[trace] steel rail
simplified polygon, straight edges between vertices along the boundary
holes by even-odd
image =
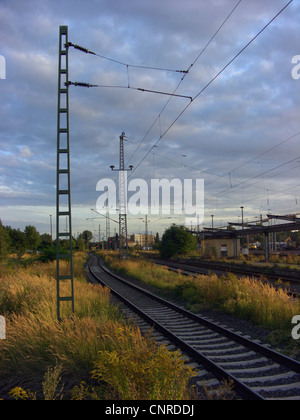
[[[119,293],[113,288],[109,286],[89,267],[91,274],[102,284],[110,288],[113,295],[114,295],[152,326],[153,325],[173,342],[197,361],[203,365],[219,379],[232,379],[236,390],[239,394],[245,398],[253,400],[264,400],[263,397],[217,364],[173,333],[167,328],[155,320]],[[278,363],[283,366],[287,367],[296,373],[300,373],[300,363],[268,348],[230,331],[196,315],[143,289],[128,282],[112,272],[104,266],[98,261],[101,269],[108,275],[121,282],[127,286],[150,298],[155,300],[164,305],[180,313],[202,325],[231,339],[232,341],[237,342],[254,351],[263,355],[269,359]]]
[[[290,358],[269,348],[257,343],[231,331],[213,323],[187,310],[152,293],[129,282],[112,272],[99,261],[99,265],[105,272],[129,287],[140,292],[145,295],[182,314],[193,320],[231,339],[232,340],[244,345],[261,354],[291,369],[297,373],[300,373],[300,362]]]
[[[182,270],[184,275],[184,272],[194,274],[202,274],[207,275],[202,269],[215,274],[222,273],[222,275],[226,275],[231,273],[240,276],[244,276],[256,278],[261,278],[271,282],[281,281],[283,285],[277,285],[277,287],[283,287],[281,286],[289,287],[289,294],[295,297],[300,297],[299,290],[297,291],[298,287],[299,289],[300,282],[299,278],[284,276],[277,274],[273,274],[262,271],[257,270],[253,271],[229,267],[224,267],[216,265],[214,266],[210,264],[200,263],[194,263],[170,261],[163,260],[151,259],[151,261],[155,264],[167,267],[171,270]]]
[[[200,262],[174,261],[170,261],[162,259],[150,259],[155,263],[162,265],[169,265],[170,267],[182,269],[188,271],[197,273],[198,272],[191,267],[193,267],[201,269],[202,268],[213,271],[219,271],[225,273],[230,273],[248,276],[258,277],[260,276],[264,277],[268,279],[278,280],[280,279],[285,282],[291,282],[300,283],[299,277],[295,277],[291,276],[267,272],[266,269],[254,268],[253,271],[247,269],[239,268],[235,266],[233,267],[229,265],[228,267],[220,265],[215,265],[204,262],[198,263]],[[177,264],[180,267],[176,267]]]
[[[223,369],[177,336],[168,329],[148,315],[143,311],[127,299],[125,298],[114,289],[99,278],[97,274],[93,273],[93,270],[89,267],[91,274],[103,285],[109,288],[112,294],[125,304],[152,326],[153,326],[189,355],[195,359],[198,362],[204,366],[216,376],[220,381],[230,379],[234,382],[235,389],[240,395],[249,400],[264,400],[263,397],[241,382],[234,376]],[[117,276],[110,272],[100,265],[105,272],[110,275],[121,281]],[[150,294],[151,295],[152,299],[155,296]]]

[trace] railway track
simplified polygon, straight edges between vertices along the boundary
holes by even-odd
[[[271,274],[264,271],[260,271],[259,269],[253,270],[229,267],[225,268],[224,267],[203,262],[204,263],[186,262],[182,261],[178,262],[174,261],[159,259],[150,259],[154,264],[161,265],[169,268],[169,270],[176,271],[180,270],[184,274],[189,275],[198,274],[202,274],[206,275],[213,272],[219,276],[230,273],[232,273],[238,276],[244,276],[258,278],[262,278],[272,283],[277,287],[282,287],[287,288],[296,296],[300,296],[300,278],[295,278],[295,276]],[[296,276],[299,276],[298,272]],[[279,279],[281,283],[278,283]]]
[[[231,379],[234,384],[235,393],[245,399],[255,400],[276,399],[300,399],[300,363],[259,344],[196,315],[124,280],[102,265],[98,258],[93,256],[89,262],[89,271],[96,281],[110,288],[111,292],[129,308],[130,316],[134,313],[157,332],[159,332],[158,340],[166,340],[186,354],[197,364],[199,386],[203,379],[209,385],[217,385],[218,381]]]

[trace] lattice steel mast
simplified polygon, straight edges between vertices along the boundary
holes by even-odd
[[[128,243],[127,220],[127,172],[133,170],[133,165],[129,166],[129,169],[125,169],[124,148],[125,133],[123,132],[120,138],[120,165],[119,169],[115,169],[115,167],[111,166],[112,171],[119,171],[119,254],[120,258],[125,259],[128,254]]]
[[[68,33],[68,26],[60,26],[59,43],[59,59],[58,82],[58,101],[57,124],[57,188],[56,211],[56,248],[57,270],[57,316],[58,320],[62,320],[62,302],[70,302],[72,314],[74,311],[74,292],[73,269],[72,234],[71,201],[70,160],[70,143],[69,120],[69,86]],[[65,251],[62,253],[60,249],[60,240],[64,238],[64,245]],[[70,313],[70,307],[63,311],[65,315]],[[62,264],[63,259],[67,264]]]

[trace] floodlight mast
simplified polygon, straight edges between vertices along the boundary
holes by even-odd
[[[111,170],[119,172],[119,235],[119,255],[120,259],[125,259],[128,255],[128,242],[127,219],[127,172],[133,170],[133,165],[129,165],[129,169],[125,169],[124,146],[124,141],[126,141],[126,136],[124,132],[120,135],[120,165],[119,169],[115,169],[114,165],[109,166]]]

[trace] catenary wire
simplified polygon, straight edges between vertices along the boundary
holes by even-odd
[[[235,189],[240,186],[246,184],[252,180],[258,178],[267,174],[286,165],[296,161],[299,159],[300,159],[300,156],[299,156],[295,158],[275,167],[275,168],[270,169],[262,173],[252,177],[247,180],[243,181],[242,181],[233,187],[228,188],[216,194],[210,196],[205,199],[206,200],[222,195],[229,190]]]
[[[217,178],[227,178],[229,174],[230,177],[233,173],[247,165],[257,159],[272,151],[295,138],[300,135],[300,132],[297,132],[297,133],[291,136],[283,141],[272,147],[268,149],[262,153],[254,157],[248,161],[237,167],[233,169],[228,173],[225,174],[227,175],[216,175],[216,178],[208,183],[207,185],[209,185],[213,183]]]
[[[285,9],[294,1],[290,0],[263,28],[234,56],[209,82],[205,85],[193,99],[180,113],[176,118],[160,137],[143,158],[135,167],[133,171],[131,172],[130,176],[136,171],[149,155],[152,151],[160,142],[163,138],[171,129],[192,104],[221,74],[239,57],[275,20],[276,20],[278,16],[282,14]]]
[[[207,49],[212,42],[216,37],[221,30],[238,7],[241,4],[242,0],[239,0],[238,2],[220,26],[207,43],[200,53],[192,63],[189,67],[187,71],[184,75],[175,89],[173,93],[173,95],[176,93],[188,74],[190,73],[190,71]],[[159,120],[160,120],[162,114],[165,110],[169,104],[172,98],[173,97],[170,97],[165,105],[160,112],[158,116],[152,124],[142,139],[132,155],[131,156],[129,160],[133,158],[137,151],[148,135],[157,122]]]
[[[115,63],[124,66],[128,69],[128,68],[132,68],[143,69],[160,71],[169,72],[181,73],[185,74],[188,73],[188,70],[178,70],[174,69],[164,68],[149,66],[134,65],[127,63],[114,59],[99,54],[89,50],[86,48],[70,42],[69,42],[65,45],[68,47],[73,47],[73,48],[85,53],[93,55],[98,57]]]
[[[129,89],[143,92],[156,94],[168,96],[173,96],[181,98],[188,99],[192,102],[193,98],[189,96],[181,95],[165,92],[146,89],[137,87],[127,86],[120,86],[114,85],[116,86],[111,86],[99,85],[81,82],[75,82],[69,81],[65,83],[65,86],[72,86],[90,88],[106,88]]]
[[[152,154],[159,157],[163,159],[174,163],[181,166],[201,173],[205,173],[209,175],[214,176],[221,179],[227,179],[227,175],[218,175],[209,171],[192,166],[186,163],[183,163],[179,161],[163,155],[159,153],[153,151]],[[264,152],[242,165],[240,167],[244,166],[250,163],[257,158],[275,149],[281,145],[289,141],[294,138],[300,134],[300,131],[294,135],[272,147],[268,149]],[[293,160],[262,173],[255,177],[263,176],[268,173],[294,161],[298,159],[297,158]],[[233,185],[228,189],[226,191],[230,189],[237,189],[245,182],[249,185],[250,180],[246,181],[240,181],[237,185]],[[260,185],[250,183],[250,187],[254,187],[266,190],[266,188]],[[279,173],[271,177],[277,176],[290,170],[296,169],[300,166],[298,165],[294,167]],[[206,184],[206,186],[211,185],[214,181],[214,180]],[[276,191],[269,189],[269,191],[273,191],[272,195],[276,194]],[[294,194],[288,194],[286,195],[294,196]],[[283,192],[278,192],[279,195]],[[214,195],[218,197],[218,194]],[[146,146],[141,146],[144,147]],[[255,178],[250,178],[253,179]]]
[[[166,104],[140,143],[135,151],[132,155],[129,160],[133,158],[136,152],[160,117],[162,113],[166,108],[169,103],[173,97],[177,97],[188,98],[192,103],[193,98],[188,96],[180,95],[175,95],[180,86],[191,69],[196,63],[200,58],[229,19],[238,7],[243,0],[239,0],[238,2],[226,18],[222,23],[218,29],[207,43],[200,53],[189,67],[188,70],[172,70],[164,68],[160,68],[144,66],[131,65],[122,61],[106,57],[100,54],[96,53],[76,44],[70,42],[65,46],[71,47],[87,54],[91,54],[110,61],[127,67],[128,86],[110,86],[94,85],[87,83],[73,82],[69,82],[68,85],[73,85],[81,87],[85,87],[89,88],[93,87],[108,88],[129,89],[138,90],[144,92],[148,92],[161,94],[170,96],[170,97]],[[139,88],[134,88],[130,87],[128,69],[129,67],[145,69],[157,70],[166,71],[173,71],[179,73],[185,73],[175,90],[172,94],[164,92],[160,92]]]
[[[192,102],[199,97],[208,86],[213,83],[216,79],[241,53],[262,33],[288,6],[293,0],[291,0],[255,37],[227,64],[210,82],[210,83],[205,86],[194,98],[189,98]],[[161,135],[156,145],[157,145],[186,110],[191,104],[189,104],[176,119],[168,129],[166,132]],[[182,71],[182,73],[185,73],[179,85],[180,85],[188,73],[188,71]],[[147,154],[143,160],[143,162],[152,151],[155,145]],[[151,67],[141,66],[130,66],[132,67],[147,68],[149,69]],[[252,161],[247,162],[239,167],[234,170],[239,169]],[[197,61],[203,52],[202,51],[195,61]],[[126,63],[118,63],[121,64],[128,66]],[[157,92],[153,91],[153,93],[160,93],[162,92]],[[168,94],[171,96],[177,96],[172,94]],[[261,156],[268,152],[266,152],[258,156]],[[141,90],[143,89],[134,88],[137,90]],[[240,1],[235,8],[240,4],[241,0]],[[161,69],[159,70],[163,70],[167,71],[167,69]],[[93,87],[95,86],[89,85],[88,87]],[[189,69],[190,70],[193,65],[192,64]],[[91,52],[88,52],[92,54],[97,55]],[[77,48],[83,50],[82,46],[81,48]],[[79,87],[80,85],[78,82],[77,84]],[[151,68],[153,69],[157,69],[159,68]],[[85,84],[81,84],[82,87]],[[231,14],[234,12],[232,10]],[[225,22],[221,25],[223,26]],[[219,32],[220,28],[216,34]],[[178,88],[174,91],[176,92]],[[170,97],[169,101],[172,99]],[[139,167],[142,162],[140,162]],[[113,61],[115,60],[110,60]],[[160,119],[160,114],[159,117]]]

